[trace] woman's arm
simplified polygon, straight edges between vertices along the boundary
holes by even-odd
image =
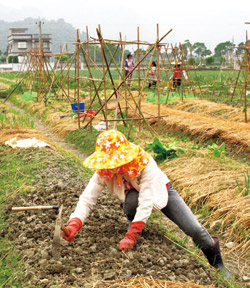
[[[136,240],[138,236],[144,228],[146,222],[151,214],[153,208],[154,192],[153,194],[154,184],[154,174],[150,167],[146,167],[142,173],[140,182],[139,187],[139,192],[138,205],[135,216],[129,230],[128,231],[123,239],[119,242],[119,246],[120,250],[126,251],[133,248]]]
[[[87,186],[79,198],[75,211],[71,214],[70,219],[74,218],[78,218],[83,222],[85,221],[89,214],[96,204],[97,200],[103,189],[105,185],[105,180],[100,177],[97,173],[95,173],[90,180]]]
[[[142,172],[139,186],[140,188],[139,192],[138,205],[135,216],[133,222],[143,221],[145,224],[151,214],[153,208],[154,198],[154,181],[155,179],[154,174],[151,168],[152,167],[146,167]]]

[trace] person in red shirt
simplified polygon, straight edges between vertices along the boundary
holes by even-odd
[[[187,75],[185,70],[183,66],[182,68],[180,63],[179,63],[175,65],[173,71],[173,76],[172,74],[171,79],[173,79],[173,88],[175,88],[179,89],[181,86],[182,81],[182,77],[183,75],[186,80],[187,80]]]

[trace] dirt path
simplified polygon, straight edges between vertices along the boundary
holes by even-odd
[[[29,115],[29,118],[34,121],[35,127],[44,133],[45,136],[53,142],[73,154],[77,157],[82,161],[84,161],[86,159],[87,155],[79,149],[78,149],[73,145],[69,143],[62,138],[58,136],[50,130],[50,128],[44,124],[43,123],[42,121],[36,118]],[[5,104],[21,113],[23,115],[27,114],[24,110],[20,108],[11,102],[7,100]]]

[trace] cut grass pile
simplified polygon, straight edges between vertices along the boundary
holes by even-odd
[[[102,287],[111,288],[125,288],[129,287],[138,288],[166,288],[164,287],[173,288],[201,288],[205,287],[207,288],[211,288],[215,287],[210,285],[209,286],[205,286],[196,284],[192,282],[183,283],[179,282],[175,282],[160,280],[155,279],[152,277],[135,277],[135,278],[127,280],[126,279],[107,282],[103,281],[99,281],[100,285],[106,285]]]
[[[20,96],[13,96],[11,100],[17,105],[25,110],[26,112],[31,114],[42,120],[51,127],[51,130],[61,136],[66,136],[71,132],[76,130],[78,126],[77,125],[77,121],[72,120],[72,117],[60,118],[60,116],[67,115],[71,116],[72,112],[70,109],[70,104],[66,104],[60,105],[57,104],[46,106],[42,103],[37,103],[33,101],[28,101],[20,100]]]
[[[194,211],[202,216],[202,222],[209,227],[215,220],[220,220],[220,226],[216,232],[224,233],[229,241],[233,241],[237,243],[234,248],[249,255],[250,237],[250,202],[249,187],[246,187],[245,176],[249,167],[245,164],[241,164],[226,157],[222,156],[218,158],[206,150],[202,149],[196,151],[192,150],[167,163],[161,165],[162,170],[168,175],[176,188],[184,199]]]
[[[214,117],[202,114],[187,112],[169,108],[165,105],[161,105],[161,115],[165,116],[163,120],[161,120],[161,126],[163,130],[171,132],[180,131],[192,137],[197,138],[197,137],[201,140],[219,139],[230,145],[238,151],[245,151],[250,152],[250,124],[240,123],[233,121]],[[156,104],[150,103],[142,102],[142,109],[144,112],[150,113],[156,116],[158,112],[158,108]],[[151,123],[157,121],[154,119],[149,121]]]
[[[10,85],[5,83],[0,82],[0,90],[5,90],[9,89]]]
[[[228,119],[232,121],[240,122],[244,122],[244,113],[243,108],[233,107],[229,105],[225,104],[216,103],[211,101],[198,99],[186,99],[185,97],[184,101],[175,101],[168,104],[167,106],[174,109],[188,112],[205,114],[210,116],[217,117],[221,117],[225,119]],[[250,119],[250,110],[248,113],[248,119]]]

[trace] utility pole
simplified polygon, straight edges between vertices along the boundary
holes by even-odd
[[[45,23],[41,21],[41,20],[39,16],[39,21],[35,23],[38,25],[39,31],[39,49],[41,53],[41,49],[42,35],[42,24],[43,24]]]

